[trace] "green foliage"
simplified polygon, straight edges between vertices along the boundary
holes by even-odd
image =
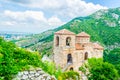
[[[52,63],[48,62],[44,62],[44,64],[43,62],[41,68],[46,72],[47,72],[51,75],[55,75],[56,69],[55,65],[53,64],[55,63],[50,62]]]
[[[87,71],[86,74],[87,72],[86,76],[87,75],[89,80],[118,80],[118,73],[114,66],[111,64],[107,62],[103,62],[103,60],[101,59],[92,58],[88,60],[88,65],[87,63],[88,66],[86,68],[82,66],[84,69],[89,69],[85,71]]]
[[[41,61],[41,57],[39,53],[37,52],[31,52],[21,48],[18,48],[17,46],[10,42],[7,42],[1,38],[0,39],[0,80],[10,80],[14,77],[11,75],[14,75],[18,73],[20,71],[29,70],[29,68],[34,67],[34,68],[39,67],[43,69],[41,70],[43,70],[51,75],[55,75],[56,77],[57,79],[59,75],[63,74],[60,68],[56,70],[56,68],[54,64],[55,63],[49,62],[43,62]]]
[[[62,72],[61,68],[58,68],[55,73],[55,76],[58,80],[59,76],[63,73]],[[61,80],[61,79],[60,78],[60,80]]]
[[[29,69],[30,66],[37,67],[38,67],[42,64],[41,59],[41,55],[40,57],[39,53],[36,52],[32,53],[34,52],[30,52],[26,50],[16,47],[13,43],[9,42],[7,42],[1,38],[0,39],[0,75],[1,79],[7,80],[11,80],[12,79],[12,75],[17,74],[19,70],[20,71],[21,71]]]
[[[105,62],[109,62],[109,63],[113,64],[118,71],[120,77],[120,48],[116,48],[112,50],[105,50],[104,53],[104,60]]]
[[[79,80],[80,79],[79,74],[79,73],[72,71],[67,71],[69,72],[65,72],[60,75],[59,74],[58,80],[64,80],[69,79],[67,80],[71,79],[69,80],[73,79],[71,80],[77,80],[78,79]]]

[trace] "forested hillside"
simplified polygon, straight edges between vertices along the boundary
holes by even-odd
[[[38,34],[30,36],[29,37],[24,39],[17,42],[15,43],[22,47],[26,48],[30,48],[32,50],[36,50],[42,52],[44,54],[46,54],[47,52],[48,55],[52,53],[53,36],[54,32],[55,32],[64,28],[76,33],[77,34],[82,31],[84,31],[91,35],[91,41],[99,41],[105,48],[110,49],[114,49],[115,47],[119,47],[120,45],[120,8],[116,8],[114,9],[100,10],[89,16],[85,17],[78,17],[72,20],[64,25],[52,30],[47,31],[40,34]]]

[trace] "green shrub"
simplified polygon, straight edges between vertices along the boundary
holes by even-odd
[[[87,67],[83,66],[82,67],[81,69],[80,67],[81,72],[83,70],[84,71],[82,68],[86,69],[86,71],[84,73],[88,78],[90,80],[118,80],[118,72],[113,65],[107,62],[103,62],[103,59],[102,59],[90,58],[92,59],[88,59],[88,60],[87,66],[88,65]],[[87,74],[86,73],[87,70]]]
[[[14,75],[18,73],[20,71],[22,71],[30,68],[27,67],[30,65],[35,67],[39,67],[42,62],[41,63],[41,58],[39,54],[40,53],[34,52],[30,52],[26,50],[19,48],[14,44],[11,42],[7,42],[1,38],[0,39],[0,77],[1,77],[0,79],[9,80],[13,79],[12,78],[12,75]]]
[[[64,80],[69,79],[67,80],[71,79],[76,80],[78,79],[79,80],[80,78],[79,73],[72,71],[67,71],[69,72],[64,72],[60,75],[58,76],[58,80]]]

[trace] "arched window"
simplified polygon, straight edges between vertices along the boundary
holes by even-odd
[[[86,51],[84,58],[84,60],[87,60],[88,58],[88,53]]]
[[[59,46],[59,37],[57,35],[56,40],[56,46]]]
[[[66,39],[66,46],[70,46],[71,39],[72,38],[68,37]]]
[[[67,56],[67,63],[72,63],[72,56],[73,55],[69,54]]]
[[[72,72],[74,70],[72,66],[70,69]]]

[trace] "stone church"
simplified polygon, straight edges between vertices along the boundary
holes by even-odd
[[[57,67],[60,67],[64,70],[62,71],[73,70],[79,72],[79,67],[89,58],[93,57],[98,58],[102,58],[103,56],[103,49],[104,49],[100,44],[96,43],[90,42],[90,35],[84,32],[82,32],[76,35],[76,34],[68,30],[65,29],[55,32],[54,37],[54,46],[53,50],[54,54],[54,61]]]

